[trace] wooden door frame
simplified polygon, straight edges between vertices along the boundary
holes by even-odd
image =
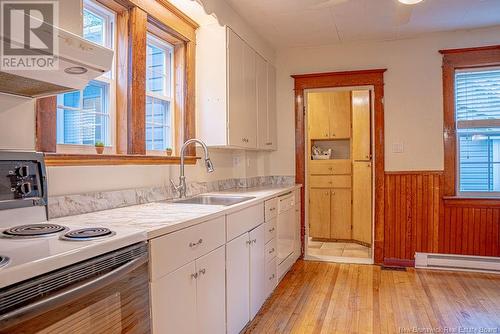
[[[384,257],[384,211],[385,179],[384,130],[384,72],[388,69],[374,69],[370,70],[335,72],[292,75],[294,82],[295,107],[296,177],[296,183],[304,185],[301,189],[301,227],[302,255],[304,255],[305,235],[305,124],[305,101],[304,90],[308,89],[365,86],[374,86],[374,112],[375,162],[375,227],[373,247],[374,251],[374,262],[382,265]]]

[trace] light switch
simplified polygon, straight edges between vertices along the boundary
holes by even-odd
[[[403,153],[404,151],[404,144],[402,143],[393,143],[392,146],[392,152],[395,153]]]

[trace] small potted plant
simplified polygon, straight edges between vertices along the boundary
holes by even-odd
[[[104,150],[104,146],[105,146],[103,142],[99,141],[96,141],[95,143],[95,147],[97,154],[103,154]]]
[[[167,156],[171,156],[173,151],[172,152],[172,148],[170,147],[168,147],[165,149]]]

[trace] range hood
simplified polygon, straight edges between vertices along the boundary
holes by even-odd
[[[113,58],[113,50],[109,49],[88,41],[77,35],[59,28],[46,24],[46,28],[52,28],[57,37],[58,49],[54,54],[58,61],[58,69],[46,70],[28,69],[18,70],[4,69],[0,70],[0,93],[4,93],[14,95],[33,98],[53,95],[64,92],[83,89],[90,81],[102,75],[111,69]],[[14,44],[23,45],[13,40],[9,40],[4,36],[0,36],[1,42],[5,39]]]

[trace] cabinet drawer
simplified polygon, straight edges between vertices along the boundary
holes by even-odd
[[[290,193],[286,195],[281,195],[283,196],[279,197],[279,214],[290,209],[294,206],[295,202],[295,200],[293,192],[290,192]]]
[[[242,234],[247,232],[251,230],[264,222],[264,202],[256,205],[231,214],[227,215],[227,229],[226,227],[227,234],[226,238],[228,242]]]
[[[151,250],[151,278],[153,281],[198,258],[220,246],[225,244],[225,217],[221,217],[216,219],[201,223],[197,225],[151,240],[150,244]]]
[[[274,238],[265,245],[265,262],[267,263],[276,257],[277,253],[277,249],[276,238]]]
[[[352,169],[350,160],[337,160],[333,161],[311,161],[309,168],[309,174],[318,175],[324,175],[347,174],[351,174]]]
[[[319,188],[351,188],[351,175],[334,175],[332,176],[310,176],[309,181],[310,187]]]
[[[266,275],[266,295],[269,296],[274,290],[277,284],[277,267],[276,258],[275,258],[271,260],[272,261],[266,263],[265,273]]]
[[[276,237],[276,233],[277,217],[275,217],[268,221],[264,224],[265,232],[265,241],[266,243],[270,241],[272,239]]]
[[[271,219],[277,216],[278,212],[278,198],[272,198],[274,199],[267,200],[264,205],[265,207],[265,221],[269,221]]]

